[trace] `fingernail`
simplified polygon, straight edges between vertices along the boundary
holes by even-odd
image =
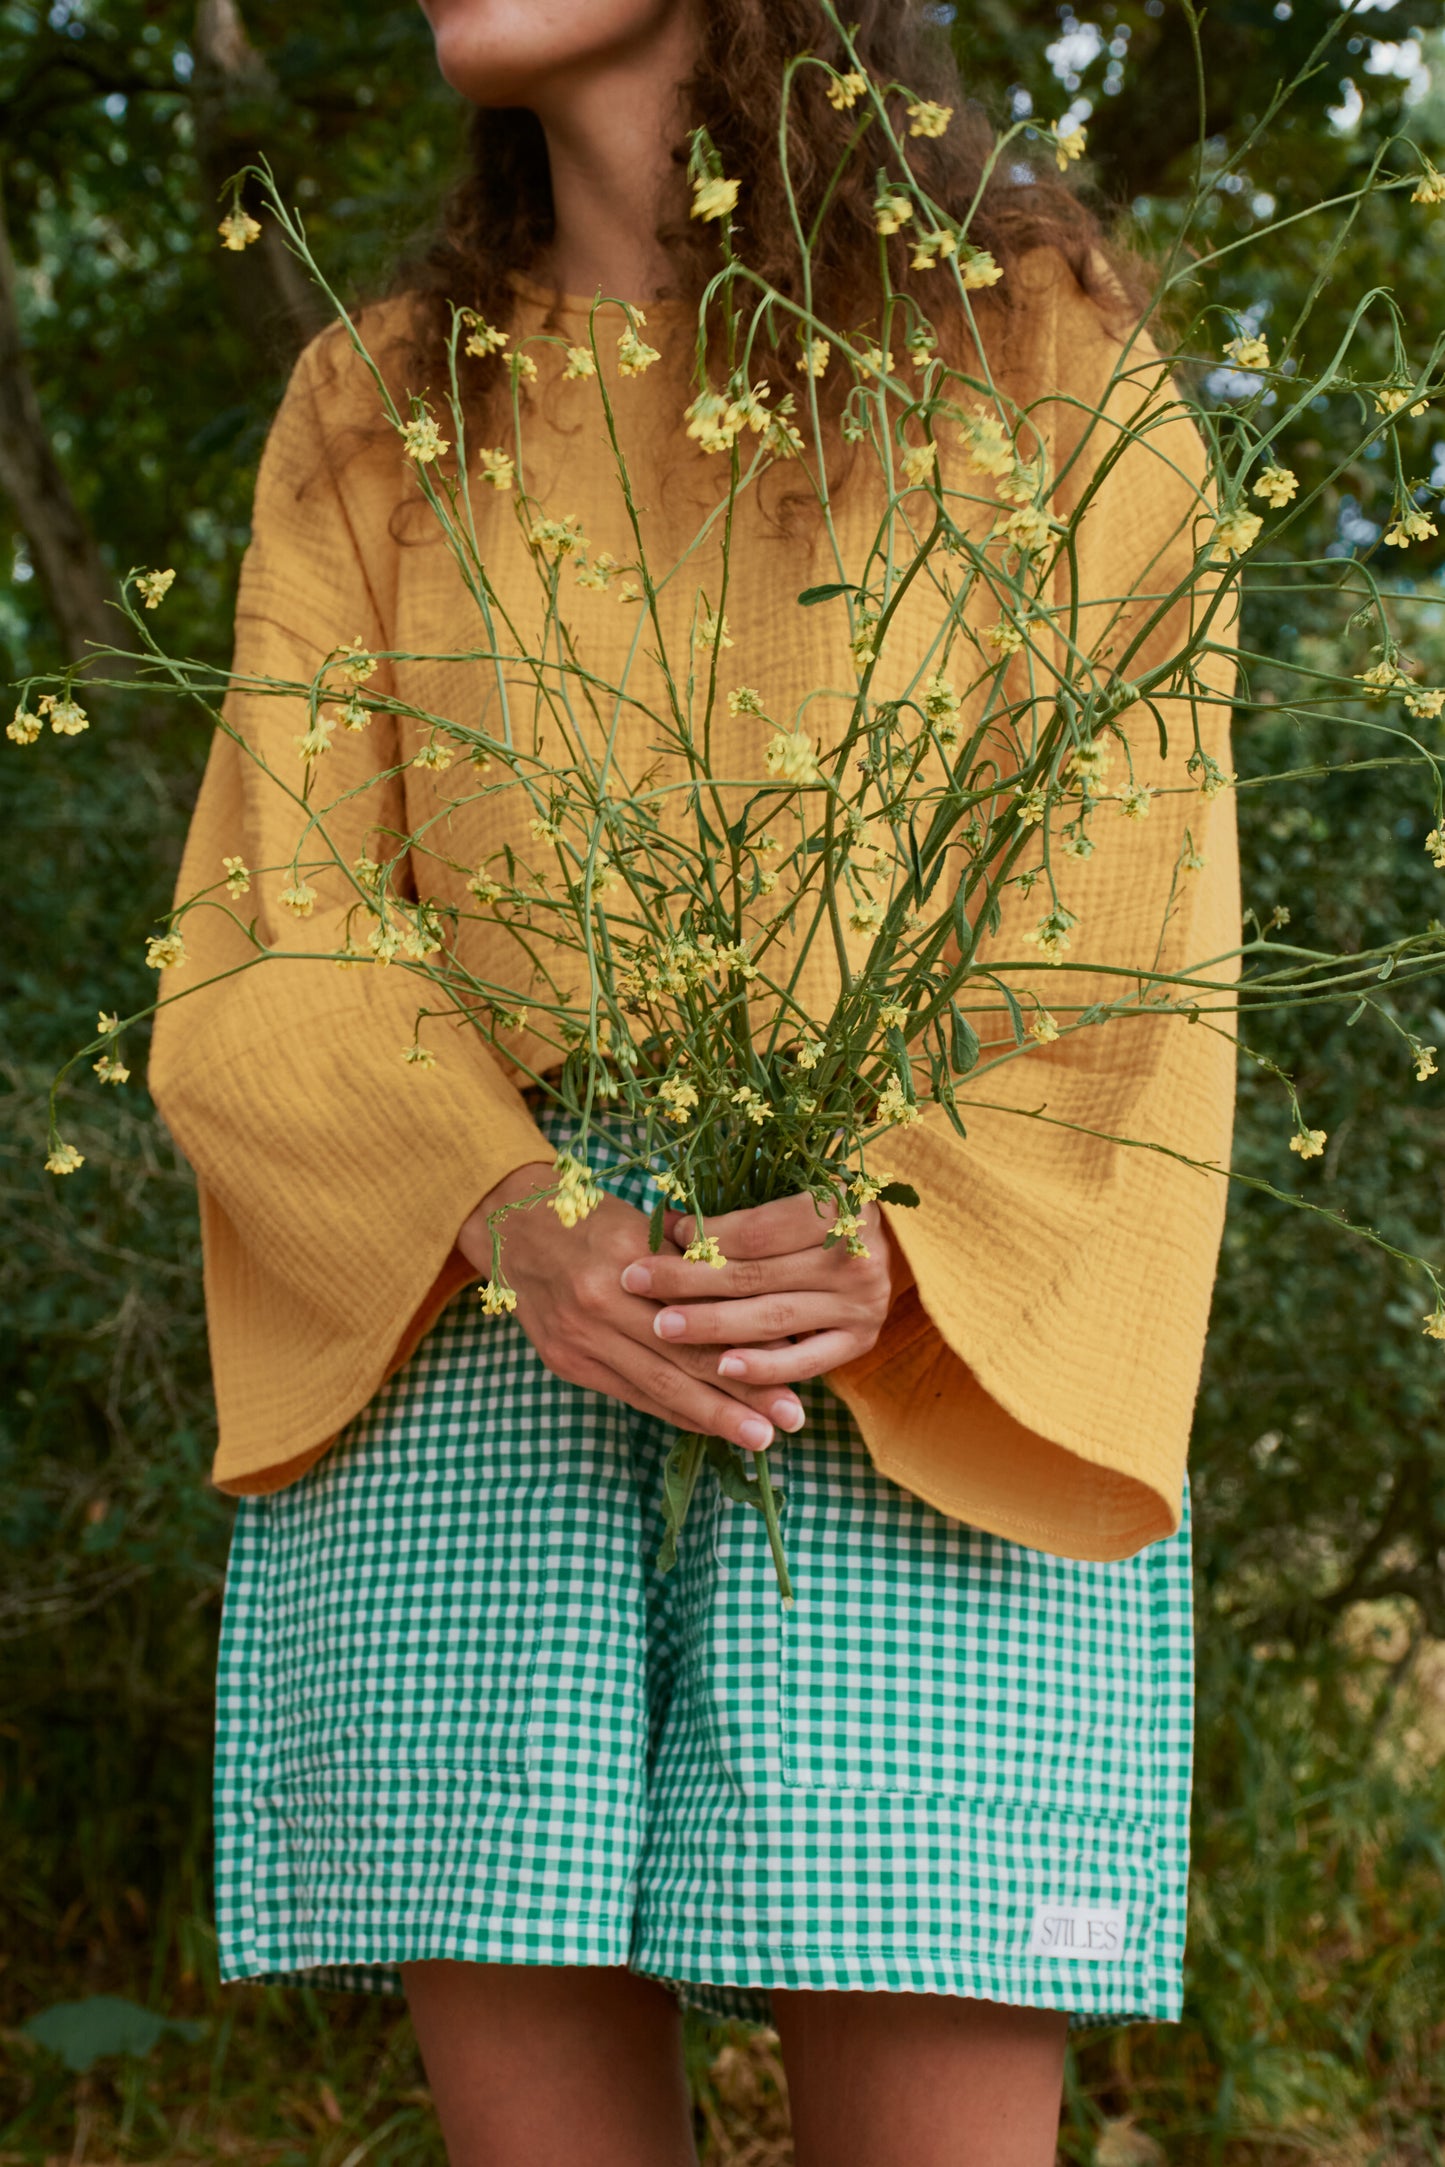
[[[718,1365],[718,1375],[737,1378],[746,1376],[746,1363],[737,1355],[727,1354],[720,1358]]]
[[[657,1335],[670,1340],[682,1336],[686,1329],[686,1318],[681,1311],[673,1309],[661,1311],[654,1319],[654,1330]]]
[[[621,1284],[624,1290],[638,1294],[645,1294],[651,1290],[652,1274],[647,1266],[637,1263],[632,1263],[621,1274]]]
[[[773,1434],[771,1425],[760,1418],[749,1417],[739,1425],[739,1440],[750,1449],[763,1449],[771,1443]]]
[[[781,1400],[771,1406],[770,1413],[775,1424],[787,1432],[795,1432],[803,1426],[805,1419],[805,1414],[801,1405],[795,1401]]]

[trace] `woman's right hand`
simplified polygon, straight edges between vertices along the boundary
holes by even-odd
[[[775,1425],[791,1432],[802,1426],[805,1413],[797,1394],[782,1386],[725,1385],[716,1375],[716,1348],[671,1346],[656,1337],[652,1321],[662,1304],[621,1290],[620,1273],[648,1244],[648,1215],[606,1193],[596,1208],[569,1229],[544,1202],[511,1212],[501,1224],[506,1277],[517,1293],[516,1318],[547,1368],[563,1380],[613,1396],[680,1429],[723,1437],[749,1451],[772,1443]],[[462,1226],[457,1246],[484,1278],[490,1277],[493,1251],[487,1213],[556,1180],[552,1164],[536,1161],[517,1169],[487,1194]],[[664,1242],[666,1254],[682,1255],[676,1244]]]

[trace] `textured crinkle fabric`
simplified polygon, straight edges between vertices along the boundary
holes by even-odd
[[[676,1434],[660,1422],[551,1376],[512,1319],[487,1319],[463,1292],[331,1454],[284,1491],[238,1502],[218,1674],[216,1906],[222,1975],[397,1991],[400,1962],[429,1957],[512,1963],[631,1965],[710,2013],[769,2022],[772,1987],[927,1992],[1065,2009],[1080,2023],[1179,2016],[1185,1925],[1192,1714],[1189,1512],[1177,1533],[1120,1562],[1063,1560],[957,1523],[878,1474],[843,1403],[822,1383],[802,1387],[808,1425],[771,1452],[797,1604],[781,1608],[761,1519],[703,1473],[673,1574],[656,1572],[661,1464]],[[639,1206],[651,1200],[647,1175],[599,1152],[605,1185]],[[564,1139],[559,1116],[541,1114],[548,1139]]]
[[[433,990],[403,967],[334,969],[356,888],[320,857],[311,823],[318,804],[343,862],[417,833],[428,841],[397,877],[436,901],[479,981],[526,985],[518,944],[467,892],[472,870],[503,859],[546,870],[526,791],[484,791],[465,757],[442,772],[414,765],[438,716],[499,728],[497,668],[469,657],[490,643],[363,366],[333,328],[302,355],[264,449],[237,608],[234,685],[207,769],[178,882],[178,899],[212,894],[183,920],[189,963],[165,973],[149,1076],[158,1106],[198,1179],[220,1437],[214,1479],[233,1493],[269,1492],[298,1478],[361,1411],[472,1272],[454,1237],[484,1194],[545,1147],[518,1085],[558,1057],[537,1035],[425,1026],[438,1066],[424,1074],[401,1060]],[[1195,1024],[1176,1007],[1016,1046],[996,986],[964,990],[983,1056],[957,1090],[966,1139],[934,1108],[869,1145],[869,1172],[915,1186],[920,1207],[884,1206],[911,1273],[874,1348],[833,1374],[878,1471],[958,1521],[1064,1557],[1118,1559],[1176,1528],[1225,1208],[1235,1086],[1232,998],[1241,908],[1233,791],[1206,797],[1185,764],[1197,745],[1229,769],[1230,624],[1189,688],[1121,713],[1111,770],[1157,791],[1146,819],[1101,805],[1088,859],[1051,859],[1061,899],[1078,916],[1064,970],[1029,945],[1047,890],[1010,888],[977,960],[1002,965],[1024,1011],[1133,996],[1136,970],[1172,972],[1218,957]],[[1045,598],[1084,645],[1119,657],[1189,571],[1212,521],[1203,448],[1142,339],[1127,353],[1060,258],[1043,249],[1009,271],[1013,307],[990,319],[989,357],[1057,478],[1050,508],[1063,519],[1087,505]],[[622,378],[605,323],[598,379],[565,380],[560,343],[533,346],[539,381],[523,391],[526,488],[551,517],[575,516],[593,548],[635,555],[599,402],[609,390],[654,564],[681,567],[659,600],[660,634],[612,591],[564,587],[581,658],[621,698],[576,725],[626,792],[656,763],[656,639],[687,674],[695,610],[721,594],[720,521],[689,555],[721,474],[682,434],[693,339],[686,305],[660,302],[648,321],[664,358],[642,383]],[[839,574],[823,539],[783,531],[773,485],[737,506],[720,687],[756,686],[776,719],[836,739],[857,682],[843,606],[797,607],[799,590]],[[268,694],[266,683],[307,682],[354,640],[385,655],[367,689],[396,695],[407,712],[336,733],[303,807],[296,741],[309,725],[305,698]],[[540,579],[510,496],[473,479],[469,497],[482,554],[519,653],[540,637]],[[917,580],[890,635],[880,698],[934,667],[942,607]],[[712,734],[720,772],[756,776],[768,728],[720,699]],[[844,563],[864,562],[880,506],[863,483],[840,487],[833,514]],[[555,314],[523,283],[512,337],[585,338],[587,308],[564,297]],[[805,1013],[825,1017],[837,986],[832,939],[813,941],[796,986]],[[1177,647],[1203,596],[1170,604],[1128,666],[1135,676]],[[520,692],[529,672],[513,658],[511,726],[540,758],[561,752]],[[939,468],[989,525],[988,489],[946,431]],[[222,858],[239,854],[254,873],[243,917],[224,895]],[[299,862],[319,898],[303,923],[278,904]],[[1000,607],[982,581],[967,590],[965,614],[981,639]],[[362,324],[378,347],[394,327],[387,306]],[[274,952],[257,967],[245,926]],[[796,806],[773,823],[791,844]],[[856,968],[868,937],[847,933]]]

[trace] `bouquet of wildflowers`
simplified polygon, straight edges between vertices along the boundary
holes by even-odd
[[[657,1186],[650,1243],[661,1248],[669,1205],[695,1220],[689,1260],[725,1263],[711,1220],[803,1190],[832,1218],[826,1241],[861,1251],[867,1204],[917,1205],[914,1188],[888,1173],[889,1141],[932,1115],[967,1143],[967,1110],[999,1069],[1071,1038],[1173,1013],[1233,1039],[1240,1006],[1371,1000],[1374,985],[1437,976],[1445,959],[1441,922],[1387,949],[1330,955],[1270,938],[1285,913],[1224,953],[1181,955],[1172,936],[1214,800],[1239,782],[1222,757],[1235,690],[1237,585],[1251,560],[1342,595],[1361,629],[1361,669],[1298,686],[1301,713],[1366,699],[1394,759],[1423,773],[1432,815],[1424,848],[1445,872],[1442,763],[1422,733],[1445,710],[1445,691],[1419,682],[1392,626],[1389,597],[1368,565],[1292,560],[1289,529],[1303,504],[1288,445],[1321,391],[1358,384],[1362,441],[1386,444],[1399,474],[1392,549],[1436,532],[1404,470],[1398,431],[1439,390],[1444,339],[1412,361],[1387,295],[1361,298],[1354,322],[1366,353],[1372,305],[1389,315],[1394,363],[1367,383],[1350,348],[1310,360],[1307,321],[1291,326],[1283,349],[1209,302],[1207,249],[1164,267],[1163,304],[1188,316],[1171,354],[1132,327],[1091,397],[1019,393],[992,364],[999,264],[917,178],[911,151],[951,126],[950,110],[868,76],[831,9],[851,64],[828,72],[828,99],[853,122],[846,155],[875,169],[881,303],[866,328],[822,319],[805,273],[823,228],[798,226],[801,297],[752,269],[733,232],[739,185],[700,132],[692,144],[692,215],[717,231],[717,266],[698,315],[685,430],[716,482],[690,533],[659,561],[628,457],[626,399],[663,358],[643,308],[598,294],[581,341],[540,330],[521,341],[464,305],[451,309],[447,385],[399,398],[340,301],[329,297],[469,597],[478,637],[465,662],[488,687],[472,713],[430,708],[394,689],[410,653],[350,641],[310,677],[247,686],[302,718],[285,762],[261,755],[219,705],[229,677],[165,652],[150,628],[172,572],[133,572],[123,602],[144,643],[143,681],[197,701],[293,805],[295,851],[266,868],[231,855],[150,941],[146,960],[183,994],[191,913],[225,911],[249,940],[248,970],[277,953],[246,916],[251,882],[270,876],[298,929],[333,897],[315,962],[414,977],[415,1031],[396,1056],[425,1073],[450,1021],[476,1030],[576,1119],[545,1202],[570,1227],[598,1203],[588,1131],[616,1119]],[[732,665],[738,538],[761,491],[778,477],[809,502],[824,571],[783,604],[830,631],[840,672],[787,700]],[[532,478],[529,394],[539,363],[590,397],[614,455],[617,549]],[[438,779],[436,817],[353,854],[354,790],[329,788],[337,746],[387,720],[408,732],[406,767]],[[1146,446],[1178,474],[1187,516],[1131,593],[1089,591],[1087,539],[1129,511],[1113,480]],[[1096,859],[1172,822],[1170,862],[1147,904],[1153,935],[1076,959]],[[666,1568],[704,1463],[763,1518],[785,1602],[792,1593],[766,1454],[752,1465],[720,1439],[680,1435],[666,1466]],[[21,695],[8,735],[18,744],[87,727],[78,695],[97,655]],[[479,539],[476,503],[488,491],[510,506],[532,598],[520,606]],[[469,370],[504,371],[511,397],[505,441],[479,445],[470,433]],[[578,612],[602,601],[631,625],[617,667],[599,668]],[[103,1084],[126,1081],[121,1034],[146,1008],[103,1018],[88,1056]],[[451,855],[452,816],[483,806],[495,844],[480,863]],[[1377,170],[1363,187],[1408,186],[1424,207],[1445,201],[1445,179],[1414,159],[1404,176]],[[889,278],[897,237],[937,285],[931,312]],[[494,1215],[487,1312],[511,1310],[504,1241],[506,1207]],[[301,228],[263,170],[272,216],[328,295]],[[1283,1069],[1264,1061],[1289,1094],[1300,1159],[1323,1150]],[[1427,1274],[1436,1300],[1423,1328],[1445,1340],[1445,1286],[1432,1264],[1393,1252]],[[796,384],[781,390],[756,357],[790,346]],[[1057,125],[1050,146],[1062,168],[1083,152],[1082,130]],[[258,229],[237,204],[221,229],[227,247],[244,247]],[[55,1127],[48,1166],[67,1174],[82,1162]],[[1405,1032],[1422,1082],[1438,1049]],[[1233,378],[1227,400],[1199,388],[1204,369]]]

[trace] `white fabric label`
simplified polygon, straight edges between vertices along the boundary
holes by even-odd
[[[1095,1906],[1042,1902],[1036,1908],[1026,1954],[1075,1961],[1108,1961],[1123,1954],[1127,1931],[1126,1912],[1123,1906]]]

